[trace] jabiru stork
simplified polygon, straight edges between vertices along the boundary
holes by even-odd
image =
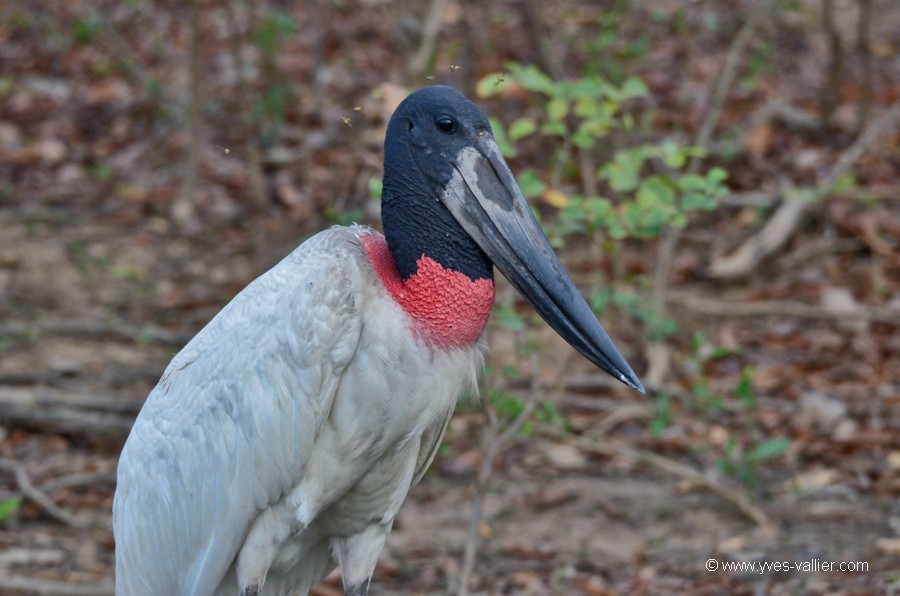
[[[392,115],[386,133],[382,207],[384,236],[365,226],[335,227],[313,236],[240,293],[174,357],[143,406],[121,454],[113,510],[118,596],[302,594],[339,565],[346,594],[364,595],[396,515],[409,490],[433,460],[460,392],[474,388],[486,347],[482,337],[494,300],[493,266],[497,267],[555,330],[590,361],[630,387],[643,391],[639,380],[592,313],[554,253],[502,157],[486,116],[476,105],[448,86],[431,86],[409,94]]]

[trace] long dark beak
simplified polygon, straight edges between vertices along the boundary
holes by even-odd
[[[465,230],[550,326],[587,359],[625,384],[643,393],[644,389],[633,371],[596,318],[554,252],[519,188],[495,141],[489,133],[484,132],[474,146],[465,148],[451,161],[456,171],[441,196],[442,201]]]

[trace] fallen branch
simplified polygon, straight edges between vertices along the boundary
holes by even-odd
[[[0,469],[13,474],[19,490],[23,495],[36,504],[48,515],[70,527],[80,529],[88,527],[88,523],[60,507],[48,496],[32,484],[23,465],[17,462],[5,459],[0,459]]]
[[[900,185],[880,184],[868,186],[861,186],[842,190],[833,194],[831,199],[854,201],[900,201]],[[771,192],[755,191],[732,193],[718,200],[720,206],[735,208],[753,208],[757,209],[774,207],[780,199],[780,191]]]
[[[792,252],[779,263],[778,271],[785,272],[796,270],[804,264],[824,256],[843,253],[851,253],[865,249],[866,243],[856,238],[835,239],[831,237],[823,237]]]
[[[79,584],[35,578],[28,576],[18,576],[0,575],[0,591],[12,591],[18,593],[38,594],[48,596],[113,596],[116,591],[111,581],[90,585]]]
[[[800,108],[795,107],[782,99],[776,99],[767,103],[753,113],[747,120],[746,128],[751,129],[772,122],[780,124],[795,132],[807,135],[821,134],[822,124],[819,118]]]
[[[567,437],[551,431],[543,431],[547,436],[566,440],[589,452],[607,456],[621,456],[648,464],[711,491],[734,506],[766,532],[775,531],[775,526],[766,514],[758,507],[754,505],[746,494],[737,490],[733,490],[708,478],[699,472],[678,462],[655,453],[627,446],[616,442],[606,441],[601,442],[585,437]]]
[[[879,141],[882,137],[895,129],[900,121],[900,101],[892,108],[870,123],[849,149],[842,154],[828,174],[824,176],[807,199],[785,200],[759,232],[749,238],[733,253],[723,256],[714,257],[707,271],[709,277],[720,280],[735,279],[748,275],[764,260],[781,249],[786,244],[809,214],[820,204],[820,200],[829,194],[837,180],[842,176],[859,160],[862,155]]]
[[[107,485],[114,487],[116,482],[116,474],[113,472],[84,472],[65,475],[48,481],[41,485],[38,489],[45,493],[49,493],[62,488],[69,488],[85,486]]]
[[[141,404],[138,400],[124,400],[111,397],[73,393],[45,388],[11,388],[0,388],[0,422],[13,426],[79,436],[124,439],[130,430]]]
[[[46,548],[38,549],[16,547],[9,548],[0,553],[0,568],[8,568],[16,566],[50,566],[63,564],[67,558],[67,554],[64,550],[58,549],[48,549]]]
[[[191,339],[192,335],[167,330],[162,328],[150,326],[135,326],[124,323],[113,323],[98,321],[82,321],[49,319],[38,322],[31,322],[9,323],[0,325],[0,335],[6,335],[17,336],[44,333],[61,336],[99,340],[109,339],[126,342],[149,342],[178,347],[182,347]]]
[[[837,311],[814,305],[794,301],[774,300],[755,302],[738,302],[696,297],[680,293],[670,296],[670,301],[690,310],[705,315],[731,317],[780,316],[811,319],[850,320],[872,321],[888,325],[900,326],[900,312],[891,309],[860,306],[856,311]]]

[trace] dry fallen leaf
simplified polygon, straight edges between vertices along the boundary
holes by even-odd
[[[900,555],[900,538],[881,538],[876,540],[876,545],[880,550],[893,555]]]

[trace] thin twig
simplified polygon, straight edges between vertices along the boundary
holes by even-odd
[[[179,194],[172,205],[171,216],[177,224],[184,225],[192,223],[195,217],[194,192],[197,186],[199,158],[201,141],[204,96],[203,92],[202,33],[202,25],[200,0],[191,0],[190,5],[190,26],[191,32],[190,57],[190,97],[186,117],[186,125],[189,136],[189,142]]]
[[[764,16],[769,14],[772,0],[766,0],[757,4],[734,39],[726,54],[721,75],[717,81],[715,91],[711,102],[694,142],[695,146],[708,148],[723,107],[737,74],[737,70],[740,60],[758,25]],[[699,166],[699,158],[695,158],[691,163],[690,171],[694,173]]]
[[[828,77],[821,92],[820,99],[822,114],[822,123],[825,128],[830,127],[832,118],[839,101],[839,95],[843,85],[844,71],[844,61],[842,41],[834,20],[834,0],[822,0],[822,23],[828,43],[829,54]]]
[[[594,453],[609,456],[620,456],[646,463],[666,472],[698,485],[714,493],[732,504],[765,531],[773,531],[775,526],[767,515],[758,507],[754,505],[746,494],[740,491],[731,489],[719,483],[712,480],[701,473],[676,461],[652,452],[631,447],[617,442],[607,441],[598,441],[585,437],[566,437],[567,440],[585,450]],[[547,436],[558,438],[563,438],[560,433],[546,432]]]
[[[582,185],[582,192],[584,197],[594,197],[598,196],[597,174],[597,169],[594,163],[592,151],[584,148],[578,148],[577,152],[578,154],[579,171]]]
[[[708,149],[726,99],[737,75],[737,68],[743,54],[763,16],[769,12],[771,0],[759,2],[749,16],[727,51],[721,76],[717,80],[714,94],[706,114],[694,141],[695,146]],[[684,229],[670,225],[665,227],[659,244],[653,278],[653,292],[651,298],[651,308],[657,318],[665,317],[667,296],[672,265],[682,233]],[[648,362],[648,369],[644,377],[645,385],[649,387],[656,387],[662,384],[670,369],[671,355],[669,347],[662,342],[651,342],[646,344],[646,355]],[[694,157],[689,165],[688,173],[697,173],[702,162],[699,157]]]
[[[559,62],[553,58],[548,42],[553,36],[547,35],[541,18],[540,7],[543,3],[539,3],[535,0],[521,0],[522,8],[526,31],[529,38],[529,45],[536,53],[536,61],[540,69],[556,80],[564,79],[564,73]]]
[[[419,47],[409,62],[409,71],[412,77],[418,81],[424,76],[425,70],[434,53],[435,45],[440,28],[443,9],[446,0],[431,0],[425,19],[421,40]]]
[[[14,475],[19,490],[23,495],[43,509],[50,516],[68,526],[79,529],[87,527],[89,524],[59,506],[43,492],[34,486],[31,482],[23,465],[12,460],[0,459],[0,468]]]
[[[261,155],[258,144],[258,129],[257,122],[253,115],[253,107],[251,102],[243,55],[243,51],[247,37],[245,31],[252,30],[255,5],[251,3],[246,3],[247,18],[240,20],[237,14],[239,3],[232,2],[225,5],[225,14],[231,34],[232,44],[231,50],[236,76],[236,93],[239,106],[240,120],[244,129],[245,139],[245,163],[248,179],[249,193],[255,205],[260,206],[266,203],[265,185]],[[249,21],[250,25],[244,30],[238,21]]]
[[[856,128],[857,132],[862,131],[867,121],[872,100],[873,92],[873,78],[872,53],[869,45],[870,41],[872,8],[872,0],[860,0],[857,27],[856,50],[860,57],[861,65],[861,91],[858,106]]]

